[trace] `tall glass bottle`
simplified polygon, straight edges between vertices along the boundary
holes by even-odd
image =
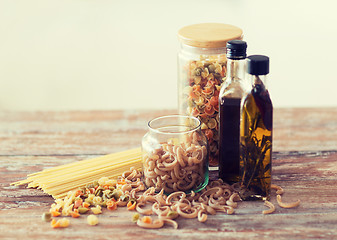
[[[247,57],[247,66],[248,78],[252,84],[252,90],[245,98],[242,105],[240,147],[240,155],[241,153],[240,164],[241,186],[242,188],[241,197],[245,200],[266,199],[270,199],[271,173],[272,151],[273,108],[272,104],[266,84],[267,76],[269,72],[269,57],[261,55],[255,55]]]
[[[240,150],[239,145],[240,147],[240,113],[241,101],[246,92],[244,86],[243,82],[245,70],[244,68],[246,55],[247,43],[241,40],[233,40],[227,42],[227,72],[226,79],[220,90],[219,97],[219,175],[225,182],[232,183],[240,181],[239,174]]]

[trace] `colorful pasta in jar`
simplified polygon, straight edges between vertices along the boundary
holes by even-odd
[[[209,155],[209,164],[212,168],[218,166],[219,142],[219,114],[219,92],[224,78],[226,74],[226,43],[230,40],[242,38],[242,29],[231,25],[218,23],[205,23],[186,26],[179,30],[178,35],[181,44],[181,48],[178,57],[178,79],[179,113],[196,117],[201,121],[201,130],[205,135],[209,143],[210,150]]]

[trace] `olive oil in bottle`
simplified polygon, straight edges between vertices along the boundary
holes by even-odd
[[[247,45],[245,41],[237,40],[227,41],[227,70],[226,79],[220,90],[219,99],[219,177],[228,183],[234,183],[239,181],[240,144],[240,114],[241,100],[246,93],[243,83],[244,77],[244,70]]]
[[[244,200],[270,199],[271,174],[272,154],[272,139],[273,117],[273,106],[266,85],[266,79],[269,72],[269,57],[260,55],[247,56],[247,67],[248,77],[252,84],[252,90],[243,100],[241,112],[240,135],[240,157],[241,197]]]

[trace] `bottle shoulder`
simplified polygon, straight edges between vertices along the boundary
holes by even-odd
[[[247,91],[241,80],[237,80],[239,81],[225,81],[220,89],[219,98],[243,98],[247,93]]]
[[[246,102],[251,102],[253,100],[259,100],[264,102],[272,106],[272,102],[270,96],[269,91],[266,89],[262,91],[257,91],[255,90],[257,89],[253,88],[245,94],[242,101],[243,103]]]

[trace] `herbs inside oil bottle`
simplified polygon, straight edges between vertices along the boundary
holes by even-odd
[[[255,55],[247,57],[247,68],[248,76],[252,84],[252,89],[244,99],[242,104],[240,128],[240,164],[241,190],[241,197],[245,200],[270,199],[272,157],[272,139],[273,117],[273,108],[269,93],[266,86],[266,79],[269,72],[269,57],[260,55]]]

